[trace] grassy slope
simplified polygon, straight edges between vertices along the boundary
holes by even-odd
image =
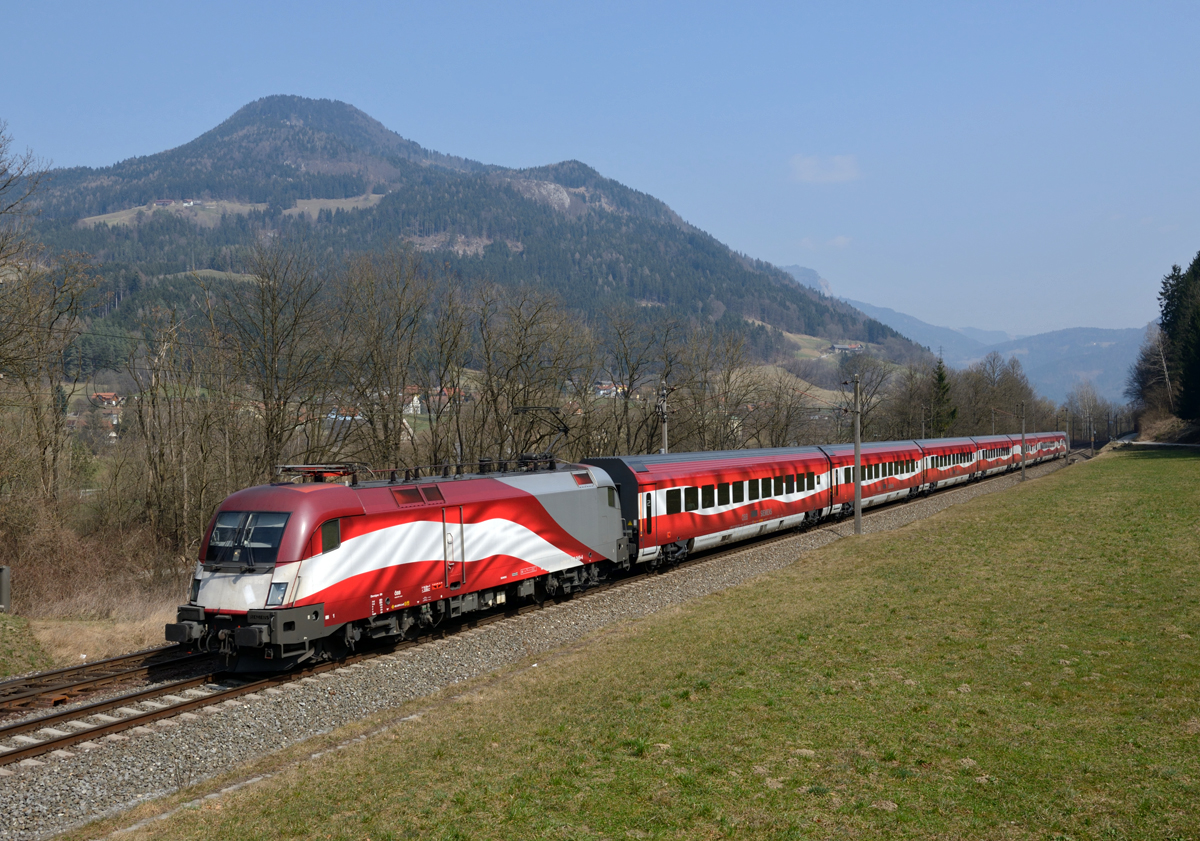
[[[36,640],[25,619],[10,614],[0,613],[0,678],[10,675],[23,673],[48,667],[51,661]]]
[[[998,496],[989,496],[894,533],[841,541],[765,581],[771,586],[739,588],[601,635],[599,639],[427,707],[420,720],[399,725],[387,734],[285,769],[274,779],[152,825],[141,833],[166,838],[870,837],[1157,838],[1200,837],[1200,704],[1197,700],[1200,623],[1196,489],[1200,460],[1189,453],[1132,453],[1105,457]]]

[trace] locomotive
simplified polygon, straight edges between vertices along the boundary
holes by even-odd
[[[462,465],[442,467],[423,477],[418,469],[361,482],[353,465],[304,465],[281,468],[282,481],[235,492],[221,503],[202,542],[187,604],[177,608],[177,622],[166,626],[166,639],[223,654],[238,671],[282,670],[307,662],[343,656],[367,639],[408,639],[461,615],[571,594],[631,569],[651,569],[681,561],[693,552],[853,513],[853,445],[800,447],[593,458],[577,463],[559,462],[552,456],[523,456],[513,465],[485,460],[467,473]],[[1067,455],[1068,443],[1064,433],[1036,433],[1022,437],[1005,435],[867,443],[861,446],[863,508],[911,498],[945,487]]]

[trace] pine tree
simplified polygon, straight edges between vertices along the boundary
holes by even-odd
[[[939,356],[933,374],[930,403],[931,437],[944,437],[957,418],[958,409],[951,402],[951,383],[943,359]]]

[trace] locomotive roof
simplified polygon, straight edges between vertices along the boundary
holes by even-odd
[[[673,466],[688,465],[705,462],[738,460],[743,461],[769,460],[774,461],[786,458],[799,459],[809,457],[822,457],[820,447],[810,446],[808,447],[776,448],[764,448],[718,451],[712,451],[601,457],[585,459],[584,463],[603,467],[605,461],[618,461],[624,463],[635,472],[640,473],[647,472],[654,468],[669,468]]]
[[[553,469],[542,467],[535,469],[478,472],[450,473],[450,475],[433,474],[410,478],[382,479],[371,479],[346,485],[340,482],[280,482],[271,484],[277,487],[307,487],[324,485],[349,487],[354,490],[376,488],[386,488],[433,483],[447,483],[483,479],[509,479],[539,475],[552,475],[557,473],[576,472],[587,469],[587,465],[562,461],[558,461]],[[401,469],[394,473],[403,474]]]

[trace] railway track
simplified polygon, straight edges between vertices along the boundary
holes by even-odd
[[[606,591],[711,562],[748,548],[768,546],[796,537],[796,529],[755,540],[706,550],[684,561],[662,569],[643,572],[604,583],[571,595],[492,614],[464,619],[413,640],[405,640],[354,654],[341,660],[322,663],[278,675],[248,680],[216,670],[85,705],[0,726],[0,766],[18,763],[47,753],[62,755],[68,747],[95,748],[97,739],[121,740],[120,732],[140,729],[159,721],[220,704],[237,704],[237,699],[262,693],[276,694],[289,684],[315,680],[317,675],[340,669],[355,667],[436,640],[559,604],[586,598]],[[54,682],[86,668],[81,666],[30,676],[25,682],[45,681],[44,696],[62,692],[62,686]],[[97,662],[91,666],[113,669],[110,683],[120,679],[119,663],[174,649],[167,647]],[[822,531],[846,526],[846,520],[834,520],[810,527],[806,531]],[[864,520],[895,505],[900,501],[864,513]],[[81,675],[80,683],[108,679],[100,675]],[[130,676],[147,665],[130,665],[123,671]],[[1011,474],[1003,473],[978,481],[986,482]],[[957,485],[933,493],[940,494],[963,486]]]
[[[190,664],[194,664],[212,657],[184,646],[164,646],[66,668],[36,674],[0,683],[0,712],[24,712],[41,707],[52,707],[70,703],[105,686],[172,672]]]

